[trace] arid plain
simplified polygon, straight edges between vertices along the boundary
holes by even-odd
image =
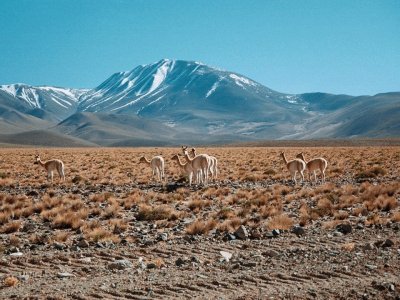
[[[189,185],[172,156],[181,152],[181,148],[64,148],[60,149],[0,148],[0,298],[76,299],[117,298],[138,299],[194,298],[206,299],[400,299],[400,146],[318,147],[291,147],[264,147],[200,148],[196,151],[218,157],[218,178],[207,185]],[[328,162],[325,182],[309,182],[307,171],[305,182],[294,185],[279,154],[283,151],[290,160],[302,151],[307,158],[324,157]],[[60,182],[56,173],[53,184],[47,181],[45,170],[34,163],[37,152],[45,160],[59,158],[65,163],[66,182]],[[138,163],[142,154],[148,158],[162,154],[166,163],[164,184],[153,180],[150,166]]]

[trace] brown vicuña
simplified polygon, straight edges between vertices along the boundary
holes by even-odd
[[[144,156],[143,156],[139,159],[139,163],[145,163],[150,165],[152,169],[153,174],[153,178],[155,175],[159,181],[162,182],[164,178],[164,167],[165,165],[164,160],[162,156],[155,156],[150,160],[149,160]]]
[[[306,164],[306,168],[309,173],[309,179],[311,182],[311,173],[313,173],[315,182],[317,181],[317,177],[316,172],[318,170],[321,172],[322,182],[325,182],[325,172],[327,165],[327,160],[321,157],[313,159],[307,162],[305,159],[304,155],[302,152],[298,154],[297,153],[296,158],[303,160]]]
[[[281,156],[288,169],[295,184],[297,184],[296,177],[297,172],[299,172],[303,182],[304,180],[304,171],[306,167],[306,165],[304,161],[299,159],[295,159],[290,161],[287,161],[286,157],[283,151],[280,155]]]
[[[61,160],[57,159],[47,160],[49,161],[42,162],[39,155],[35,155],[35,164],[38,164],[42,166],[47,172],[47,178],[49,179],[51,178],[52,183],[53,181],[53,172],[56,171],[58,172],[60,180],[61,180],[65,181],[64,164]]]

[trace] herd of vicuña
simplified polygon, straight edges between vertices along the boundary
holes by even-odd
[[[170,159],[176,161],[184,176],[188,177],[189,185],[193,183],[207,185],[210,179],[216,181],[218,174],[218,161],[216,157],[206,154],[197,154],[195,147],[189,151],[187,146],[182,146],[182,150],[183,162],[178,154],[174,154]],[[296,176],[300,173],[301,181],[304,181],[304,172],[307,170],[309,174],[309,180],[312,181],[312,173],[314,176],[314,181],[317,182],[317,176],[316,172],[319,171],[321,175],[321,182],[325,182],[325,171],[327,167],[327,160],[321,157],[315,158],[307,162],[302,152],[296,155],[295,159],[288,161],[283,151],[280,155],[289,172],[294,183],[297,184]],[[143,156],[139,158],[139,163],[145,163],[151,167],[153,176],[159,182],[165,182],[165,163],[164,159],[161,155],[153,156],[150,160]],[[39,155],[35,155],[35,164],[41,165],[47,171],[48,177],[53,182],[53,173],[57,171],[61,180],[65,181],[64,164],[60,159],[54,159],[42,162]]]

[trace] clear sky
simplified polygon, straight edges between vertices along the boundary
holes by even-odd
[[[223,69],[240,73],[280,92],[299,93],[316,91],[356,95],[395,91],[400,91],[400,0],[340,0],[281,0],[113,0],[0,0],[0,85],[20,82],[35,85],[50,85],[66,87],[87,88],[95,87],[115,72],[131,70],[138,65],[152,63],[163,58],[194,60]]]

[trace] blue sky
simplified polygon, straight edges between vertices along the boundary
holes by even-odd
[[[313,92],[317,91],[357,95],[393,91],[400,91],[400,1],[380,0],[307,1],[229,0],[198,1],[194,0],[74,0],[0,0],[0,85],[21,82],[34,85],[50,85],[81,88],[95,87],[115,72],[130,70],[138,65],[150,63],[166,58],[200,61],[209,65],[243,74],[275,90],[290,93]]]

